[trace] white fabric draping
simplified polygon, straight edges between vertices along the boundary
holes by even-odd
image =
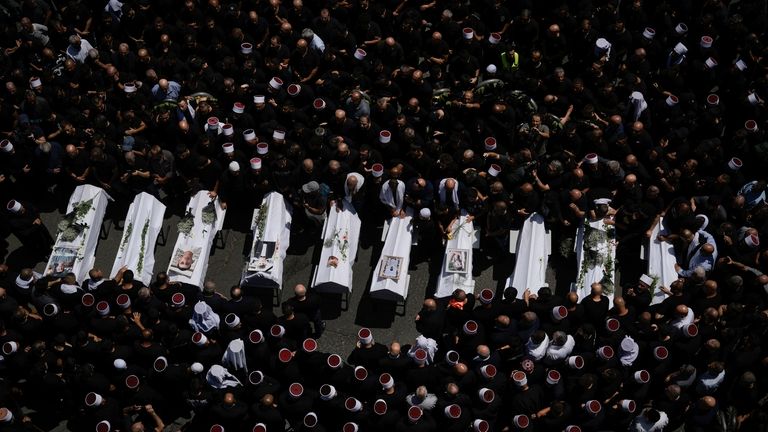
[[[292,209],[281,194],[277,192],[271,192],[263,198],[261,206],[254,210],[252,222],[253,240],[248,260],[245,264],[241,282],[241,286],[271,288],[282,288],[284,259],[290,243],[290,232],[292,220]]]
[[[353,279],[353,266],[357,254],[361,222],[353,206],[346,200],[342,200],[343,210],[333,207],[325,221],[322,234],[323,243],[319,261],[315,270],[312,286],[320,291],[329,292],[351,292]]]
[[[155,263],[154,248],[157,238],[162,228],[166,206],[150,194],[142,192],[136,196],[129,208],[124,225],[123,233],[111,273],[113,279],[121,267],[125,266],[134,273],[134,277],[147,285],[151,282]]]
[[[411,347],[408,352],[408,356],[415,359],[415,354],[417,350],[422,349],[427,352],[427,360],[426,364],[430,364],[434,363],[434,357],[437,351],[438,347],[437,341],[431,338],[428,338],[422,335],[418,335],[414,343]]]
[[[70,198],[67,208],[66,214],[73,212],[78,204],[92,199],[90,208],[86,214],[73,222],[86,226],[82,231],[73,241],[66,241],[62,239],[61,232],[57,234],[55,243],[50,257],[46,267],[45,274],[56,273],[65,266],[72,272],[80,284],[88,278],[88,272],[93,268],[95,261],[95,253],[105,212],[109,201],[114,201],[103,189],[89,184],[76,187]]]
[[[652,288],[653,295],[651,304],[657,304],[662,302],[668,296],[660,290],[660,286],[670,287],[671,284],[678,279],[678,275],[675,269],[676,260],[673,245],[665,241],[661,243],[658,239],[659,234],[668,234],[663,225],[663,217],[654,228],[649,242],[648,255],[648,267],[647,274],[653,278],[656,283]]]
[[[247,373],[248,372],[247,361],[244,349],[244,344],[243,340],[238,338],[231,341],[222,357],[222,364],[226,367],[236,370],[243,370]]]
[[[191,328],[195,331],[205,333],[219,328],[221,319],[205,301],[198,301],[194,307],[192,316],[188,321]]]
[[[575,244],[575,249],[577,261],[577,281],[572,285],[571,290],[577,292],[580,300],[590,295],[592,283],[601,282],[605,275],[608,266],[611,271],[609,277],[615,287],[609,287],[604,283],[604,289],[603,293],[613,302],[616,280],[615,260],[616,258],[616,243],[615,238],[610,238],[606,241],[602,241],[591,247],[591,251],[600,255],[603,262],[595,264],[585,260],[585,225],[588,224],[593,229],[605,232],[607,233],[611,231],[615,232],[612,226],[607,225],[602,219],[595,221],[584,221],[578,229]]]
[[[209,385],[215,389],[221,389],[229,387],[237,387],[242,385],[239,380],[226,369],[223,366],[214,364],[210,368],[206,375],[206,380]]]
[[[512,286],[517,289],[517,298],[522,299],[526,289],[530,289],[531,294],[537,294],[540,288],[547,286],[546,277],[546,271],[548,264],[548,259],[551,248],[551,236],[546,232],[543,215],[535,213],[526,219],[517,239],[515,271],[507,278],[506,287]]]
[[[214,198],[214,203],[216,215],[216,221],[211,225],[204,223],[202,219],[202,211],[211,201],[208,195],[209,191],[200,191],[190,199],[187,209],[193,214],[194,222],[191,232],[187,235],[179,233],[167,271],[170,281],[191,284],[202,288],[206,276],[210,251],[217,233],[222,228],[226,212],[221,206],[218,198]],[[190,258],[193,262],[187,271],[181,271],[177,265],[180,253],[191,254]]]
[[[404,218],[397,217],[391,218],[388,223],[389,226],[380,257],[374,270],[370,292],[371,297],[390,300],[406,300],[408,293],[409,277],[408,272],[413,231],[412,220],[412,211],[408,209]],[[382,277],[382,261],[384,257],[394,257],[390,265],[399,264],[398,279]],[[385,268],[385,273],[390,274],[389,269]]]
[[[457,289],[462,289],[468,294],[474,293],[475,282],[472,273],[472,267],[474,235],[474,226],[473,221],[467,219],[468,215],[466,211],[462,211],[460,217],[454,221],[451,227],[452,237],[447,241],[442,266],[435,297],[439,298],[448,297]],[[449,270],[450,260],[459,258],[461,260],[464,268],[464,272],[455,272]]]

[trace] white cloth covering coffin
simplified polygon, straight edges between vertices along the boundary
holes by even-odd
[[[606,267],[612,267],[610,278],[613,282],[614,288],[610,289],[604,285],[603,294],[609,297],[610,301],[613,301],[616,282],[616,272],[615,268],[616,250],[616,242],[614,238],[607,241],[603,241],[596,245],[593,250],[605,258],[603,263],[598,265],[584,265],[585,255],[584,251],[585,235],[585,224],[589,224],[591,228],[605,232],[613,231],[613,227],[605,224],[603,220],[601,219],[597,221],[590,221],[586,220],[578,227],[575,245],[575,249],[577,261],[577,281],[571,285],[571,291],[576,291],[580,300],[590,295],[592,282],[593,283],[602,281],[606,271]]]
[[[361,221],[354,208],[347,200],[342,200],[343,210],[339,210],[335,207],[331,208],[322,231],[322,238],[323,242],[319,261],[316,267],[312,284],[313,288],[323,292],[348,293],[352,291],[353,275],[353,265],[357,255]]]
[[[290,242],[290,232],[292,220],[292,208],[286,201],[283,195],[277,192],[270,192],[263,198],[261,206],[254,210],[251,227],[253,234],[253,239],[248,260],[245,264],[241,282],[241,286],[250,287],[275,288],[282,288],[284,261]],[[262,207],[265,211],[265,220],[261,222],[262,215],[260,215]]]
[[[77,282],[81,283],[88,278],[88,272],[93,268],[95,261],[95,252],[99,239],[101,227],[108,203],[114,199],[102,189],[91,185],[80,185],[73,191],[68,204],[66,214],[71,213],[77,204],[92,199],[91,207],[85,215],[76,222],[87,226],[72,242],[64,241],[58,233],[49,261],[46,266],[46,272],[55,266],[55,258],[57,250],[67,249],[75,252],[77,257],[71,271],[75,275]]]
[[[452,223],[451,230],[452,238],[446,241],[445,251],[436,293],[436,298],[442,298],[450,296],[457,289],[462,289],[468,294],[474,293],[475,282],[472,275],[472,264],[474,236],[474,226],[473,222],[467,219],[468,215],[466,211],[462,211],[460,217]],[[450,260],[449,254],[458,249],[458,250],[467,251],[464,264],[466,272],[458,273],[447,271],[447,260]]]
[[[394,217],[388,221],[388,229],[380,257],[374,270],[370,290],[370,297],[395,301],[405,301],[408,295],[409,279],[408,271],[412,244],[413,227],[412,222],[412,211],[408,209],[404,218]],[[401,258],[398,280],[381,277],[382,257],[386,256],[397,257]]]
[[[530,289],[531,294],[537,294],[540,288],[548,286],[546,279],[546,272],[551,246],[551,237],[545,228],[543,215],[535,213],[526,219],[517,237],[516,260],[514,271],[507,280],[506,287],[513,287],[517,289],[517,298],[522,299],[525,289]]]
[[[111,273],[113,279],[119,270],[124,266],[133,271],[135,279],[139,280],[148,286],[153,278],[155,259],[154,252],[156,240],[162,228],[166,206],[150,194],[143,192],[136,196],[129,208],[124,224],[123,233]]]
[[[216,220],[213,225],[205,224],[202,219],[202,211],[211,201],[208,191],[200,191],[191,198],[186,209],[190,210],[194,218],[194,225],[189,235],[179,234],[173,250],[171,260],[167,270],[170,281],[186,283],[202,288],[207,271],[210,252],[217,233],[222,229],[226,211],[222,209],[218,197],[214,201]],[[177,250],[190,251],[200,248],[200,252],[191,275],[181,274],[173,270],[173,255]]]
[[[678,279],[678,275],[675,269],[676,260],[673,245],[665,241],[661,242],[658,239],[659,234],[668,234],[663,225],[663,217],[654,228],[649,242],[648,255],[648,269],[647,274],[657,282],[651,287],[653,295],[651,304],[657,304],[662,302],[668,296],[660,290],[660,286],[670,287],[671,283]]]

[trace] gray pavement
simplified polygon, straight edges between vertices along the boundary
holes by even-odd
[[[354,346],[357,331],[361,325],[374,329],[374,337],[383,344],[395,340],[411,343],[417,335],[412,321],[419,310],[432,276],[434,278],[435,268],[430,272],[431,262],[420,262],[412,266],[409,272],[411,279],[409,297],[404,309],[390,302],[371,299],[367,294],[375,261],[379,257],[381,228],[368,226],[364,224],[357,261],[354,265],[354,283],[346,310],[341,310],[342,302],[341,296],[324,295],[323,312],[327,322],[327,329],[320,341],[320,349],[331,352],[348,353]],[[216,282],[218,291],[227,296],[231,286],[238,284],[244,262],[243,249],[247,234],[225,228],[224,233],[226,244],[223,249],[214,249],[210,258],[207,278]],[[319,253],[319,234],[314,236],[306,233],[292,236],[284,271],[284,287],[280,297],[283,301],[292,295],[292,288],[300,283],[310,286],[314,263]],[[502,283],[513,269],[510,261],[490,263],[481,258],[475,265],[476,291],[486,287],[493,288]],[[105,218],[107,237],[99,241],[95,256],[95,265],[107,273],[111,270],[122,234],[109,220]],[[176,224],[180,218],[168,208],[165,223],[170,229],[165,245],[156,245],[154,272],[166,270],[177,235]],[[58,211],[43,213],[42,219],[53,235],[60,216]],[[11,235],[8,239],[8,250],[12,256],[21,244]],[[554,272],[550,267],[547,278],[554,287]],[[34,267],[38,271],[43,271],[45,263],[41,262]],[[438,253],[432,261],[440,265]],[[266,306],[270,294],[263,294]],[[279,307],[275,307],[275,313],[279,315]]]
[[[371,299],[367,294],[375,262],[379,257],[381,246],[381,228],[364,225],[361,234],[360,248],[354,268],[354,282],[347,308],[342,309],[343,299],[337,295],[323,295],[323,313],[328,327],[319,342],[320,350],[339,353],[345,358],[354,346],[358,329],[362,326],[371,327],[377,341],[387,344],[394,340],[411,344],[417,335],[413,321],[441,264],[442,251],[435,251],[432,260],[413,264],[409,272],[411,278],[409,296],[404,308],[398,307],[392,302]],[[207,278],[216,282],[218,291],[227,296],[231,286],[238,285],[244,261],[242,251],[247,238],[246,233],[225,229],[224,234],[226,241],[224,249],[214,249],[210,258]],[[304,234],[292,236],[285,265],[283,290],[280,294],[281,300],[289,298],[295,285],[300,283],[310,286],[313,267],[319,255],[319,235]],[[503,289],[503,284],[513,268],[513,260],[488,260],[475,253],[475,266],[476,291],[486,288]],[[109,219],[105,219],[106,238],[100,240],[95,255],[95,265],[108,273],[112,267],[122,234]],[[166,270],[177,235],[176,225],[180,217],[169,208],[166,214],[165,225],[170,228],[165,245],[156,245],[154,272]],[[15,237],[9,236],[7,249],[10,253],[6,261],[22,260],[20,244]],[[61,214],[57,211],[50,211],[42,214],[43,221],[53,235]],[[547,271],[547,282],[555,288],[555,272],[550,265]],[[38,262],[34,270],[43,272],[45,262]],[[270,292],[265,292],[262,296],[265,300],[265,306],[269,305]],[[67,431],[63,424],[53,431]],[[178,430],[178,425],[170,425],[169,430]],[[280,314],[279,307],[274,307],[275,314]]]

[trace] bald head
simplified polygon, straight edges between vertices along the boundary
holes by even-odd
[[[477,348],[477,354],[482,357],[486,357],[490,356],[490,348],[486,345],[479,345]]]
[[[400,355],[401,351],[401,345],[397,342],[392,342],[389,347],[389,354],[393,356],[395,356]]]
[[[717,406],[717,401],[714,397],[710,396],[705,396],[700,399],[699,403],[702,409],[713,409]]]
[[[435,300],[433,299],[426,299],[423,304],[426,309],[432,311],[436,310],[437,308],[437,304]]]

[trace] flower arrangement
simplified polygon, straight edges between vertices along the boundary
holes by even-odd
[[[126,246],[131,236],[133,228],[133,222],[130,222],[125,228],[121,245],[120,246],[120,252],[124,252]]]
[[[344,229],[343,234],[341,230],[336,230],[333,236],[330,237],[324,241],[324,247],[328,248],[333,247],[334,243],[336,243],[339,250],[340,258],[343,262],[348,260],[349,243],[349,239],[348,230]]]
[[[650,291],[652,296],[655,295],[655,290],[656,292],[657,287],[659,287],[659,282],[661,279],[660,275],[652,274],[654,275],[650,275],[650,276],[652,280],[650,287]]]
[[[180,233],[186,236],[189,236],[194,226],[194,216],[189,208],[186,213],[177,224],[177,228]]]
[[[454,229],[447,234],[447,238],[448,240],[452,240],[459,231],[460,230],[464,229],[464,228],[467,224],[469,222],[465,216],[464,220]],[[466,228],[465,230],[468,234],[472,234],[470,231],[466,231]]]
[[[603,291],[607,294],[611,294],[615,291],[614,274],[614,262],[611,247],[615,245],[615,230],[613,226],[607,225],[602,229],[592,227],[587,220],[584,224],[583,249],[583,257],[577,280],[577,286],[584,287],[586,275],[590,268],[594,268],[599,266],[603,266],[603,276],[600,282],[603,287]]]
[[[151,219],[147,218],[143,227],[141,237],[141,242],[139,258],[137,265],[137,273],[141,274],[143,270],[145,252],[146,242],[146,238],[149,228],[150,224],[150,220]]]
[[[255,238],[261,238],[265,232],[265,228],[269,207],[266,201],[264,201],[259,208],[257,218],[255,223],[256,229],[254,234]]]
[[[213,199],[204,207],[201,213],[201,218],[204,224],[213,226],[216,222],[217,218],[215,203],[215,199]]]
[[[93,202],[93,198],[87,200],[81,201],[74,205],[72,211],[66,215],[57,225],[59,235],[61,240],[67,242],[72,242],[88,228],[88,225],[82,222],[85,217],[92,207]]]

